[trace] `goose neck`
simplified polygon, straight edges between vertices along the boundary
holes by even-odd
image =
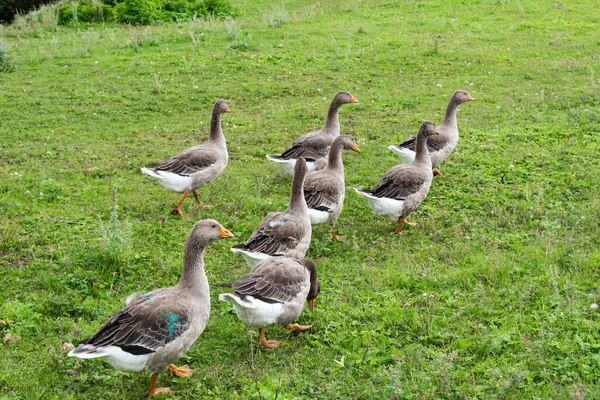
[[[221,125],[221,117],[219,113],[213,111],[211,118],[210,135],[210,141],[224,142],[225,140],[222,130]]]
[[[325,123],[324,130],[335,134],[339,134],[339,128],[340,130],[339,123],[338,112],[341,105],[337,99],[334,99],[331,103],[328,110],[327,118]]]
[[[424,135],[417,135],[416,141],[415,158],[414,163],[426,163],[431,164],[431,161],[428,149],[427,142],[427,137]]]
[[[343,149],[343,143],[336,141],[335,140],[329,151],[327,168],[331,170],[340,171],[338,170],[343,170],[342,153]]]
[[[305,179],[306,172],[299,174],[294,174],[292,183],[292,187],[289,207],[290,211],[298,213],[308,209],[304,196],[303,188]]]
[[[205,273],[204,264],[204,251],[205,245],[197,241],[192,240],[188,240],[185,246],[183,260],[183,269],[181,278],[179,284],[178,283],[179,288],[196,292],[200,297],[208,297],[209,291],[208,281]]]
[[[458,107],[458,102],[453,98],[451,98],[446,110],[445,117],[443,123],[444,126],[450,127],[452,128],[457,126],[456,116]]]

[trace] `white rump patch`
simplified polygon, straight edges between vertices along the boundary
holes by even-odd
[[[392,146],[388,146],[388,149],[395,153],[395,154],[399,156],[403,164],[405,164],[413,162],[415,158],[415,152],[409,149],[395,145],[390,145]]]
[[[398,219],[402,214],[404,210],[404,200],[398,200],[382,197],[384,198],[379,198],[361,190],[354,187],[354,189],[357,193],[366,198],[374,214],[379,215],[385,216],[392,222],[397,222]]]
[[[186,190],[192,191],[191,183],[192,185],[192,180],[191,176],[184,176],[170,172],[164,171],[158,171],[154,169],[146,168],[141,168],[142,172],[158,180],[159,183],[165,188],[172,191],[181,193]]]

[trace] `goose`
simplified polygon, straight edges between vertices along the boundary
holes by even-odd
[[[258,227],[252,234],[246,243],[233,246],[232,251],[242,254],[248,264],[252,269],[259,261],[273,257],[285,256],[299,259],[304,257],[309,246],[311,238],[311,225],[307,206],[303,194],[303,186],[307,169],[306,161],[300,157],[295,165],[289,206],[285,211],[271,213],[261,220]]]
[[[331,145],[327,164],[323,169],[312,171],[307,174],[304,185],[304,195],[308,208],[310,220],[313,225],[317,224],[328,223],[331,225],[331,231],[332,239],[337,240],[342,240],[345,236],[338,236],[335,232],[335,222],[337,218],[341,213],[343,207],[345,191],[344,170],[342,159],[342,150],[346,149],[360,152],[352,136],[347,134],[343,134],[336,138]]]
[[[329,107],[327,118],[324,127],[320,130],[309,133],[299,138],[289,147],[280,154],[267,155],[267,159],[280,164],[288,174],[292,174],[296,161],[299,157],[303,157],[307,162],[309,171],[315,170],[315,162],[319,159],[327,156],[329,148],[336,137],[340,135],[340,128],[338,114],[340,106],[350,103],[358,103],[355,97],[346,91],[340,91],[334,97]]]
[[[185,199],[190,192],[194,195],[197,204],[201,206],[197,190],[206,184],[211,182],[226,168],[228,161],[228,155],[225,138],[221,126],[221,113],[231,112],[225,100],[217,100],[213,107],[211,120],[210,137],[206,143],[186,149],[174,156],[157,164],[154,168],[141,168],[142,172],[156,179],[166,189],[183,194],[181,200],[170,214],[184,217],[181,208]]]
[[[461,90],[457,90],[450,98],[443,123],[437,128],[440,136],[434,136],[427,140],[427,145],[430,155],[434,175],[442,175],[441,171],[435,167],[440,164],[447,158],[457,145],[459,139],[457,123],[456,117],[458,106],[463,103],[474,100],[466,91]],[[409,163],[414,160],[416,151],[416,137],[412,136],[400,144],[387,147],[400,157],[403,163]]]
[[[170,388],[156,388],[158,374],[167,370],[180,377],[189,377],[194,372],[188,366],[178,367],[172,364],[188,350],[205,328],[210,314],[210,304],[209,287],[204,268],[203,253],[208,244],[219,239],[233,237],[233,234],[216,221],[211,219],[198,221],[193,227],[186,240],[183,258],[183,271],[179,282],[175,287],[157,289],[140,295],[130,296],[128,305],[113,315],[92,337],[80,341],[78,347],[68,353],[69,357],[73,356],[84,359],[95,358],[103,358],[117,370],[137,372],[147,369],[151,374],[151,383],[147,394],[153,396],[159,393],[171,393]]]
[[[315,266],[310,260],[304,259],[297,260],[290,258],[274,258],[262,261],[250,273],[243,275],[230,286],[236,291],[232,293],[220,294],[218,300],[230,302],[233,306],[239,319],[249,326],[259,329],[259,343],[269,348],[276,348],[280,346],[280,342],[276,340],[266,340],[264,332],[264,328],[275,325],[279,325],[294,331],[307,331],[312,325],[303,326],[292,322],[301,314],[305,300],[308,304],[308,308],[311,312],[315,305],[315,300],[320,291],[320,287]]]
[[[363,190],[355,188],[356,192],[366,198],[374,214],[386,216],[391,222],[397,222],[397,229],[391,234],[403,234],[407,232],[399,230],[404,223],[415,227],[415,222],[406,222],[406,217],[417,208],[427,195],[433,178],[431,161],[427,146],[428,138],[437,133],[433,121],[424,121],[420,127],[416,139],[416,155],[414,161],[408,164],[401,164],[390,168],[376,184],[372,190]]]

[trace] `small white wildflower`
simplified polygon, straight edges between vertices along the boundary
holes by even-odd
[[[198,85],[194,85],[193,87],[194,89],[198,89],[200,87]]]
[[[429,295],[427,293],[423,293],[423,296],[426,297]]]
[[[442,84],[440,83],[439,82],[436,86],[440,88],[442,87]]]
[[[98,60],[97,61],[96,59],[95,64],[98,64]]]
[[[591,293],[589,293],[588,296],[589,298],[593,298],[593,294]]]
[[[599,309],[598,308],[598,304],[594,303],[589,307],[593,310]]]

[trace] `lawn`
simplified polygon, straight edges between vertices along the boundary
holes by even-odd
[[[290,0],[279,3],[244,0],[236,3],[241,16],[234,20],[196,20],[146,27],[107,25],[0,27],[8,65],[0,74],[0,336],[20,336],[18,343],[0,343],[0,399],[142,399],[150,381],[147,375],[118,373],[103,361],[66,358],[67,346],[93,334],[132,292],[173,285],[179,280],[184,239],[197,219],[215,218],[237,236],[208,247],[205,258],[212,299],[211,317],[205,332],[178,364],[188,364],[197,372],[188,380],[161,374],[159,384],[173,388],[176,398],[263,399],[600,399],[600,322],[592,304],[600,302],[600,135],[600,9],[594,1],[477,0],[461,1]],[[348,235],[344,242],[332,242],[328,226],[315,226],[307,257],[316,262],[322,290],[314,312],[304,311],[298,323],[314,325],[309,332],[297,334],[275,327],[266,334],[283,342],[276,351],[257,347],[257,336],[239,321],[228,303],[218,302],[219,284],[233,281],[248,268],[228,247],[246,240],[264,215],[287,207],[291,180],[264,156],[284,149],[294,138],[322,126],[330,100],[338,90],[348,90],[360,101],[340,108],[341,130],[354,136],[362,153],[344,153],[347,194],[337,233]],[[425,118],[441,123],[448,100],[455,89],[465,89],[477,100],[461,106],[458,115],[460,140],[456,150],[440,168],[444,175],[435,178],[428,196],[411,218],[419,223],[403,236],[389,236],[395,225],[375,215],[351,187],[369,188],[399,159],[386,148],[414,133]],[[188,220],[168,214],[180,198],[139,172],[142,168],[207,139],[211,107],[217,98],[227,99],[232,112],[222,117],[230,155],[228,169],[212,184],[200,189],[200,198],[211,207],[197,209],[189,198],[183,208]]]

